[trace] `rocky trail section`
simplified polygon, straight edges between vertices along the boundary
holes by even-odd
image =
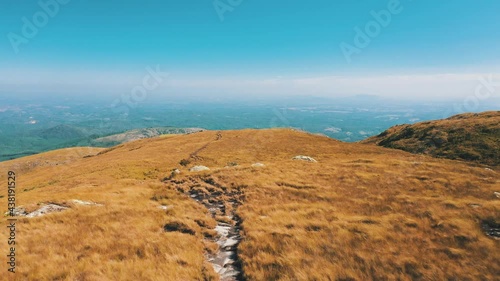
[[[69,201],[65,204],[61,204],[51,203],[41,204],[41,206],[35,210],[28,212],[25,207],[21,206],[13,209],[5,213],[4,216],[11,216],[31,218],[40,217],[48,214],[60,212],[70,209],[72,205],[95,206],[104,206],[101,204],[89,201],[85,201],[76,199]]]
[[[214,269],[220,276],[222,281],[241,280],[241,266],[238,259],[237,252],[237,247],[241,240],[240,231],[240,225],[241,221],[239,217],[235,214],[235,210],[240,203],[236,198],[239,194],[235,193],[224,194],[232,199],[227,203],[220,199],[220,192],[214,192],[207,194],[192,188],[189,192],[190,196],[199,203],[204,205],[208,209],[211,214],[217,221],[216,229],[218,236],[212,241],[217,243],[219,247],[218,251],[214,254],[207,254],[207,259],[212,265]],[[225,219],[220,220],[216,219],[221,216]],[[229,208],[225,206],[230,205]]]
[[[205,237],[206,242],[213,242],[218,245],[218,249],[214,252],[207,251],[206,256],[207,261],[211,264],[214,270],[220,277],[220,281],[237,281],[244,280],[241,263],[238,257],[238,253],[237,248],[242,239],[241,232],[241,220],[236,211],[237,207],[241,205],[244,200],[243,186],[234,186],[229,188],[219,185],[211,176],[191,176],[186,179],[180,180],[170,180],[169,183],[173,184],[177,189],[205,207],[209,211],[211,216],[216,220],[217,224],[215,228],[217,235],[213,237]]]

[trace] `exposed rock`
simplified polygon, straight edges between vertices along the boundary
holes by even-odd
[[[26,216],[28,214],[25,209],[26,208],[21,207],[17,207],[13,209],[12,213],[11,215],[10,211],[9,211],[4,214],[4,216]]]
[[[163,205],[159,206],[158,207],[158,208],[164,210],[168,210],[173,208],[173,206]]]
[[[299,155],[292,158],[294,160],[299,160],[311,162],[316,162],[318,161],[313,158],[309,156],[308,156]]]
[[[192,187],[189,193],[190,197],[206,207],[214,218],[218,221],[215,230],[218,235],[214,238],[207,238],[208,241],[216,242],[219,247],[216,253],[207,253],[206,258],[212,265],[215,271],[220,277],[220,281],[233,281],[242,280],[242,268],[236,250],[242,238],[240,235],[240,226],[241,220],[235,213],[236,208],[241,205],[242,191],[214,190],[219,188],[216,184],[210,181],[203,181],[213,186],[214,191],[208,193],[204,191],[196,189]]]
[[[498,198],[500,198],[500,192],[494,192],[494,195]]]
[[[37,210],[26,215],[26,217],[30,218],[39,217],[50,213],[59,212],[69,209],[66,207],[54,204],[49,204],[42,207]]]
[[[230,238],[226,240],[222,246],[224,248],[227,250],[233,249],[239,242],[239,240],[234,238]]]
[[[500,223],[498,223],[492,219],[487,219],[489,220],[483,220],[481,224],[481,226],[486,235],[492,237],[496,239],[500,239]]]
[[[221,281],[228,281],[237,280],[236,278],[240,273],[237,271],[231,268],[222,268],[224,269],[220,272],[219,273],[221,276]]]
[[[216,264],[212,264],[213,267],[215,272],[219,274],[220,274],[220,272],[224,269],[223,267]]]
[[[219,236],[223,237],[227,237],[231,228],[231,226],[226,226],[219,224],[215,227],[215,229],[219,235]]]
[[[266,166],[262,163],[255,163],[250,166],[257,168],[264,167]]]
[[[104,206],[101,204],[89,201],[84,201],[75,199],[70,202],[72,202],[78,205],[95,206]]]
[[[176,168],[177,169],[173,169],[168,177],[164,178],[164,180],[170,180],[172,179],[181,173],[181,171],[180,170]],[[185,160],[182,160],[181,163],[181,164],[185,163],[183,161]]]
[[[197,172],[211,170],[208,167],[199,165],[200,166],[195,166],[190,169],[189,171],[192,172]]]

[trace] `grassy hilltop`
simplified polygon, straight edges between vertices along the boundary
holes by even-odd
[[[190,194],[200,194],[233,211],[241,220],[241,242],[237,249],[244,276],[248,280],[493,280],[500,275],[499,241],[485,232],[500,222],[500,205],[495,193],[500,191],[499,170],[476,167],[463,162],[412,154],[403,151],[356,143],[345,143],[328,138],[291,130],[206,131],[193,134],[138,140],[107,149],[76,148],[59,150],[0,163],[0,182],[6,182],[7,170],[17,171],[17,203],[30,212],[50,203],[69,208],[63,211],[33,218],[19,217],[17,234],[19,268],[14,280],[218,280],[217,276],[204,254],[217,252],[215,225],[226,218],[221,214],[212,217],[206,207],[194,200]],[[0,190],[0,206],[7,206],[6,188]],[[317,163],[291,159],[298,155],[311,156]],[[200,172],[189,172],[197,164],[211,169]],[[101,205],[80,205],[75,199],[96,203]],[[7,241],[7,231],[0,231],[0,240]],[[2,243],[0,250],[6,252],[7,243]],[[251,167],[258,162],[264,165]]]
[[[496,166],[500,165],[500,111],[491,111],[482,113],[469,113],[456,115],[444,120],[440,120],[416,123],[412,125],[401,125],[393,127],[378,135],[361,142],[363,143],[371,143],[386,147],[399,149],[414,153],[421,153],[443,158],[471,161],[488,165]]]

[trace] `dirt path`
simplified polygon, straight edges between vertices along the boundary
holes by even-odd
[[[214,182],[211,178],[189,178],[189,191],[187,192],[192,199],[205,206],[217,223],[215,230],[218,235],[214,238],[205,238],[207,241],[214,242],[218,245],[218,249],[215,254],[207,253],[206,256],[207,260],[213,267],[216,273],[219,274],[221,281],[240,281],[244,280],[241,264],[238,257],[237,248],[241,240],[240,231],[241,220],[236,213],[236,209],[241,203],[244,196],[240,187],[230,191]],[[204,160],[197,154],[206,149],[209,145],[222,139],[222,132],[218,131],[213,139],[190,154],[188,159],[193,160]],[[206,185],[207,189],[199,188],[202,185]]]
[[[215,139],[211,141],[210,141],[204,145],[193,152],[189,155],[188,159],[195,160],[203,160],[203,158],[197,155],[202,151],[205,150],[210,144],[216,141],[218,141],[222,139],[222,134],[219,130],[217,133],[216,131]]]
[[[214,254],[207,254],[207,259],[212,265],[215,271],[220,275],[221,281],[236,281],[243,280],[241,266],[237,254],[237,247],[241,240],[240,231],[240,225],[241,221],[235,211],[240,202],[237,198],[239,192],[223,194],[229,196],[229,200],[222,200],[223,195],[218,191],[207,194],[194,189],[189,190],[190,196],[199,203],[204,205],[218,222],[215,228],[218,234],[216,238],[210,241],[216,242],[219,247],[218,251]],[[216,219],[222,216],[223,220]]]

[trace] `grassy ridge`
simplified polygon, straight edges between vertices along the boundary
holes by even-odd
[[[35,210],[41,203],[51,202],[69,206],[69,210],[34,219],[23,218],[19,220],[19,271],[17,280],[218,280],[203,252],[216,250],[216,245],[205,242],[204,237],[211,236],[216,223],[206,209],[182,192],[188,188],[210,189],[214,186],[227,191],[236,190],[243,192],[243,201],[237,212],[242,219],[243,239],[238,250],[247,280],[447,280],[494,280],[500,273],[498,241],[485,235],[480,224],[485,220],[500,221],[500,207],[494,193],[500,188],[498,172],[455,161],[435,158],[369,145],[343,143],[328,138],[290,130],[244,130],[216,132],[212,131],[161,138],[144,139],[120,145],[111,149],[81,152],[71,149],[38,155],[52,164],[18,167],[36,160],[25,158],[0,163],[0,181],[5,182],[6,171],[13,167],[20,170],[18,203]],[[71,203],[72,199],[94,201],[104,206],[78,206]],[[296,154],[315,157],[318,163],[291,160]],[[210,166],[210,171],[195,173],[187,171],[193,165]],[[181,169],[172,181],[163,182],[173,168]],[[163,231],[166,224],[182,226],[182,231]],[[6,206],[5,189],[0,190],[0,206]],[[189,158],[191,162],[187,167],[180,166],[179,161]],[[250,167],[255,162],[265,163],[265,167]],[[0,231],[0,241],[7,239],[5,231]],[[160,209],[161,204],[169,206],[167,210]],[[3,242],[0,251],[7,251]]]
[[[414,153],[427,154],[437,157],[470,161],[495,166],[500,165],[500,111],[492,111],[477,114],[471,113],[457,115],[444,120],[422,122],[411,125],[401,125],[393,127],[376,136],[370,138],[361,142],[376,144],[385,147],[399,149]]]

